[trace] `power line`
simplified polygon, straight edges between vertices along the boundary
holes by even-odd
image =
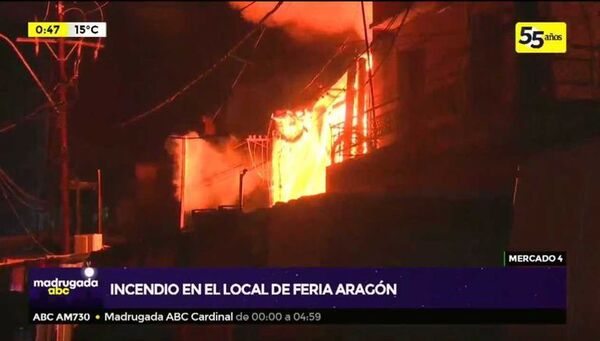
[[[32,119],[43,112],[46,109],[50,108],[52,106],[50,103],[46,103],[36,108],[35,110],[21,118],[11,123],[9,123],[0,128],[0,134],[5,133],[13,129],[27,121]],[[55,104],[58,105],[62,105],[62,101]]]
[[[243,164],[237,164],[231,167],[215,173],[211,175],[201,179],[201,184],[207,186],[212,185],[218,181],[215,180],[220,178],[222,180],[228,178],[227,173],[231,172],[244,166]],[[196,137],[178,136],[173,135],[168,138],[179,140],[195,140],[201,139],[206,140],[205,138],[200,136]],[[247,145],[247,141],[243,141],[231,147],[232,150],[235,150],[243,146]]]
[[[236,76],[230,87],[230,93],[232,93],[234,89],[240,80],[246,69],[248,65],[248,62],[244,62],[244,63],[240,70]],[[257,39],[249,56],[248,59],[249,60],[252,58],[266,30],[266,27],[263,27],[261,32]],[[215,113],[212,118],[214,120],[221,112],[225,105],[225,103],[223,103]]]
[[[170,135],[169,138],[173,139],[192,140],[196,140],[200,139],[203,140],[207,140],[206,136],[188,136],[174,135]],[[246,141],[242,141],[244,142],[241,142],[232,147],[233,150],[237,149],[245,145],[246,145]]]
[[[39,211],[43,211],[43,210],[42,206],[36,206],[36,204],[33,204],[28,202],[22,197],[20,195],[15,189],[10,187],[10,185],[5,182],[3,181],[5,180],[0,180],[0,185],[2,185],[6,187],[6,188],[9,192],[17,201],[19,203],[24,206],[33,210]]]
[[[35,73],[23,55],[14,43],[6,36],[0,32],[0,38],[4,39],[11,47],[17,55],[27,70],[34,80],[36,84],[41,90],[48,101],[52,106],[54,110],[58,113],[60,112],[57,106],[52,97],[41,81]]]
[[[369,78],[368,82],[371,82],[372,78],[375,76],[380,69],[384,62],[390,55],[391,52],[394,47],[396,40],[399,35],[399,33],[404,25],[411,8],[409,4],[406,10],[402,19],[393,37],[392,41],[389,46],[385,53],[385,54],[381,60],[375,68]],[[398,16],[393,20],[395,21],[397,17]]]
[[[345,47],[348,43],[350,37],[348,36],[344,42],[338,46],[335,52],[330,59],[329,58],[317,73],[305,87],[301,90],[300,94],[303,94],[309,87],[313,85],[316,80],[325,72],[330,65],[343,51]],[[396,20],[399,15],[400,14],[396,14],[392,20],[388,23],[383,31],[388,31],[393,24]],[[373,48],[376,44],[382,40],[377,40],[373,39],[369,45],[369,48]],[[355,58],[346,66],[347,70],[355,61]],[[366,50],[362,50],[358,55],[364,54]]]
[[[357,53],[357,56],[360,56],[366,53],[368,49],[372,49],[375,47],[376,43],[380,43],[382,40],[381,38],[379,39],[373,39],[366,49],[364,49]],[[384,32],[388,32],[399,16],[399,14],[396,14],[392,20],[387,24],[383,31]],[[355,59],[353,59],[346,67],[346,69],[350,67],[354,62],[355,64]],[[373,74],[374,75],[379,67],[376,67],[376,69]],[[405,12],[405,17],[407,16],[408,12]],[[404,19],[403,20],[400,25],[404,24]],[[365,83],[365,86],[369,80],[370,82],[370,79]]]
[[[101,6],[97,1],[94,1],[97,7],[94,9],[90,10],[86,12],[85,13],[85,14],[89,14],[98,11],[102,11],[102,8],[108,5],[109,3],[109,1],[104,2]]]
[[[283,2],[284,1],[279,1],[272,10],[265,14],[257,24],[257,26],[249,32],[237,43],[220,59],[207,69],[202,72],[178,91],[149,110],[126,120],[121,123],[121,127],[124,127],[137,121],[159,110],[172,102],[194,85],[201,80],[205,78],[210,74],[218,67],[230,58],[234,52],[238,50],[243,44],[247,40],[259,30],[264,22],[279,9]]]
[[[390,53],[394,46],[396,38],[398,37],[401,27],[403,27],[410,10],[410,5],[405,12],[401,22],[396,30],[393,40],[385,54],[385,55],[375,68],[370,76],[365,83],[366,86],[377,73],[383,64],[384,61],[389,57]],[[357,54],[359,56],[364,54],[370,49],[374,48],[376,44],[382,41],[381,37],[380,39],[373,39],[367,47]],[[400,14],[396,14],[392,20],[387,24],[383,32],[389,31],[391,27],[396,21]],[[346,70],[355,62],[355,58],[347,65]]]
[[[32,209],[37,210],[44,210],[45,202],[32,195],[28,193],[19,186],[0,168],[0,184],[4,184],[6,188],[21,204]]]
[[[215,184],[231,178],[232,175],[226,174],[242,167],[242,165],[238,165],[227,169],[212,176],[203,179],[202,185],[211,186]],[[256,165],[253,164],[253,167],[247,169],[248,172],[252,171],[258,168],[267,163],[271,162],[269,159],[268,161],[264,161]],[[233,173],[236,174],[238,173]]]
[[[43,203],[43,201],[28,193],[24,190],[13,180],[9,176],[4,170],[0,168],[0,180],[2,180],[11,186],[19,192],[19,194],[31,201],[41,203]]]
[[[326,62],[313,78],[312,78],[306,86],[302,89],[301,94],[305,92],[308,88],[314,84],[314,83],[321,75],[333,61],[338,56],[342,53],[345,47],[349,40],[349,35],[338,47],[335,52]]]
[[[243,167],[245,165],[240,163],[235,165],[215,173],[209,176],[205,177],[200,180],[201,185],[207,186],[211,186],[215,184],[230,178],[231,175],[227,173],[229,173]],[[248,171],[252,171],[271,161],[266,161],[256,164],[252,160],[253,167],[249,168],[248,167]],[[170,138],[183,140],[190,139],[203,139],[200,137],[196,137],[192,138],[177,136],[171,136]],[[241,146],[247,145],[246,140],[232,147],[233,151]]]
[[[248,58],[249,61],[252,58],[258,47],[266,30],[266,27],[263,27],[259,36],[257,39],[256,43],[255,43],[251,52]],[[235,88],[235,87],[240,80],[249,62],[245,62],[247,63],[244,63],[242,68],[234,80],[234,81],[231,86],[231,89]]]
[[[55,255],[40,243],[31,232],[29,228],[25,225],[18,213],[18,212],[13,204],[10,200],[7,194],[3,184],[0,183],[0,189],[13,214],[16,218],[18,223],[20,226],[37,246],[48,255]]]
[[[349,39],[349,37],[344,40],[344,41],[336,50],[336,52],[326,62],[316,75],[311,80],[304,88],[301,93],[302,93],[311,86],[333,61],[336,57],[340,55]],[[210,185],[228,178],[225,174],[235,170],[241,167],[241,165],[237,165],[230,168],[212,175],[212,176],[202,179],[203,185]],[[369,43],[366,39],[366,49],[361,54],[373,47],[375,43],[381,40],[374,40]],[[400,14],[397,14],[391,22],[386,27],[384,31],[388,31]],[[251,171],[271,161],[265,161],[249,169]],[[244,69],[243,67],[240,73],[234,82],[234,87],[237,82],[241,73],[242,73]],[[403,25],[404,21],[409,11],[407,11],[400,25]],[[260,36],[255,45],[255,49],[260,40]],[[245,144],[244,142],[235,147],[238,147]],[[277,6],[271,11],[272,13],[276,10]],[[251,4],[246,6],[247,9]],[[364,14],[364,7],[363,9],[363,16]],[[245,67],[248,64],[244,64]],[[180,136],[175,138],[181,138]],[[220,180],[216,180],[220,178]]]
[[[50,1],[47,1],[45,13],[44,19],[41,21],[46,21],[48,17],[49,13],[50,5]]]
[[[251,2],[242,8],[240,9],[240,13],[241,13],[251,6],[255,4],[256,2],[257,1],[253,1]]]
[[[336,53],[325,63],[321,69],[309,83],[301,92],[302,93],[316,81],[321,74],[326,71],[326,70],[336,57],[340,55],[342,51],[336,50]],[[383,31],[387,32],[396,20],[400,14],[396,14],[392,20],[388,23]],[[375,39],[371,41],[368,47],[372,49],[375,45],[377,43],[381,42],[381,39]],[[354,58],[346,67],[346,69],[350,67],[355,61]],[[368,50],[366,49],[360,51],[357,55],[362,55]],[[344,42],[338,48],[344,48]]]

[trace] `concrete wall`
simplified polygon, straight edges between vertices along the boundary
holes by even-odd
[[[514,13],[511,3],[473,3],[452,2],[448,3],[414,3],[398,34],[394,32],[376,31],[374,35],[387,42],[387,46],[383,46],[374,52],[375,65],[382,64],[375,76],[375,103],[377,115],[391,115],[395,118],[397,146],[406,152],[423,153],[460,149],[466,146],[477,146],[482,150],[488,146],[506,142],[506,136],[510,134],[511,123],[514,118],[515,66],[514,39]],[[404,14],[395,19],[397,24],[401,22]]]
[[[511,328],[515,339],[542,340],[600,340],[600,263],[600,205],[600,139],[596,138],[578,146],[565,147],[561,149],[539,153],[522,164],[514,214],[514,221],[510,243],[511,249],[534,250],[563,250],[567,252],[568,277],[568,324],[563,327],[542,328],[527,327]]]
[[[274,267],[307,266],[335,267],[420,266],[464,266],[499,265],[501,260],[501,250],[507,246],[510,221],[510,203],[500,199],[476,200],[465,198],[452,199],[415,197],[409,198],[391,195],[365,194],[344,195],[326,194],[274,206],[268,213],[267,244],[267,266]],[[246,327],[238,328],[240,334],[255,340],[276,340],[288,334],[290,340],[379,339],[502,340],[503,328],[497,326],[373,326],[266,326],[255,331]]]
[[[500,151],[482,153],[478,151],[455,153],[443,153],[435,155],[411,155],[404,153],[401,147],[392,145],[378,150],[364,157],[331,166],[327,170],[327,192],[332,193],[346,193],[367,192],[392,193],[405,195],[450,196],[478,196],[483,197],[500,196],[511,197],[514,185],[514,179],[516,171],[517,157],[506,151]]]
[[[375,77],[375,99],[376,115],[393,117],[394,137],[386,136],[382,148],[360,158],[331,166],[327,171],[327,191],[332,192],[389,192],[407,195],[451,195],[511,196],[513,178],[516,167],[515,146],[516,123],[515,98],[516,89],[514,41],[514,11],[511,3],[418,3],[414,4],[398,34],[376,32],[375,35],[388,43],[375,51],[375,69],[382,63]],[[403,13],[395,21],[401,22]]]

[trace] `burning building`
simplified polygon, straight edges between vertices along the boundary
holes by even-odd
[[[369,109],[372,105],[372,85],[369,76],[373,62],[370,52],[363,52],[353,58],[349,66],[337,75],[337,79],[319,92],[313,100],[292,110],[280,110],[272,114],[269,129],[264,135],[247,137],[246,144],[229,145],[225,150],[211,137],[191,133],[182,138],[174,140],[168,147],[175,159],[174,183],[177,190],[175,194],[182,204],[181,226],[185,225],[184,218],[191,210],[241,203],[241,197],[249,195],[256,189],[268,192],[270,198],[262,203],[264,207],[310,195],[326,192],[326,169],[331,165],[366,154],[377,146],[373,136],[374,111]],[[297,27],[306,27],[306,32],[335,33],[346,32],[357,39],[358,43],[363,43],[362,19],[360,3],[305,3],[294,4],[294,11],[278,14],[269,25],[282,26],[295,39],[301,38]],[[311,15],[311,21],[302,10],[312,11],[313,6],[338,10],[343,12],[345,18],[335,30],[325,29],[329,24]],[[249,20],[259,16],[273,5],[265,3],[254,6],[243,15]],[[250,178],[245,180],[243,190],[240,183],[240,194],[235,190],[237,173],[248,168]],[[372,11],[370,2],[365,5],[366,17],[370,22]],[[246,4],[233,2],[232,7],[241,9]],[[214,186],[213,177],[219,178],[219,184]],[[365,33],[368,40],[371,36],[371,29]]]
[[[184,211],[239,203],[238,176],[242,169],[250,169],[242,195],[247,196],[257,189],[268,192],[270,197],[254,207],[267,206],[321,193],[401,193],[405,195],[504,197],[513,198],[517,190],[515,178],[520,161],[536,149],[546,148],[587,131],[587,137],[594,132],[580,123],[591,117],[590,105],[597,97],[597,68],[593,68],[593,56],[587,49],[585,24],[572,25],[569,38],[575,45],[564,57],[538,58],[535,63],[516,54],[514,50],[514,23],[516,19],[556,18],[563,20],[584,15],[573,5],[560,4],[518,5],[511,3],[492,3],[399,2],[387,4],[373,3],[371,23],[368,35],[371,46],[370,53],[357,52],[351,64],[330,83],[308,104],[277,111],[271,115],[270,129],[262,136],[253,136],[235,145],[236,153],[220,152],[226,156],[222,165],[201,176],[200,167],[192,159],[180,164],[176,182],[185,174],[185,194]],[[301,27],[299,16],[271,22],[270,26]],[[273,4],[262,4],[244,15],[250,20],[271,8]],[[193,178],[218,179],[220,186],[206,186],[206,181],[197,181]],[[191,199],[226,192],[217,200]],[[192,150],[203,139],[188,139],[185,143]],[[356,25],[348,25],[348,29],[361,36]],[[569,115],[563,114],[574,105],[580,108]],[[215,167],[215,162],[205,162],[205,166]],[[544,125],[533,124],[540,121],[544,114]],[[579,70],[573,74],[564,70]]]
[[[235,179],[236,170],[249,169],[253,171],[242,194],[249,194],[263,182],[270,195],[269,205],[296,199],[303,196],[325,193],[326,189],[326,169],[331,165],[364,155],[377,146],[372,134],[373,115],[366,109],[371,106],[371,97],[368,90],[368,74],[370,70],[368,56],[364,54],[356,59],[337,81],[323,92],[311,106],[296,110],[280,110],[272,114],[270,130],[264,137],[250,136],[245,143],[232,138],[220,142],[210,136],[201,137],[196,133],[191,133],[172,141],[168,148],[175,157],[176,163],[174,181],[177,191],[176,196],[182,203],[182,212],[189,212],[193,209],[235,204],[239,201]],[[256,149],[256,144],[260,142],[265,142]]]

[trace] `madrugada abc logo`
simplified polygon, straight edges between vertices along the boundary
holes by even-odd
[[[69,295],[71,290],[78,288],[87,288],[98,287],[98,281],[91,278],[88,278],[84,280],[63,280],[56,278],[52,280],[34,280],[33,287],[38,288],[47,288],[48,294],[51,295]]]

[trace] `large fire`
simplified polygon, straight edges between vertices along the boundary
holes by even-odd
[[[185,218],[193,209],[212,208],[222,205],[237,205],[239,200],[238,193],[238,180],[240,171],[244,169],[251,169],[252,163],[245,152],[244,143],[233,137],[223,138],[210,137],[206,138],[200,138],[197,132],[191,132],[183,136],[171,139],[167,142],[167,148],[174,160],[173,182],[175,189],[174,197],[181,202],[180,228],[185,226]],[[243,194],[248,195],[257,188],[261,181],[256,172],[249,172],[244,178]]]
[[[355,1],[294,1],[292,2],[284,2],[278,11],[265,22],[266,26],[276,26],[282,28],[295,38],[301,40],[309,40],[318,39],[321,35],[352,34],[358,38],[364,38],[361,2]],[[240,10],[243,17],[248,21],[256,22],[274,7],[277,2],[269,1],[257,2],[233,1],[229,4],[234,8]],[[367,24],[372,22],[372,1],[363,2]],[[368,34],[372,34],[369,29]]]
[[[332,164],[367,153],[374,147],[370,133],[371,100],[367,88],[367,73],[374,63],[363,55],[313,106],[296,110],[283,110],[272,114],[274,128],[265,138],[270,155],[260,159],[259,165],[266,164],[268,171],[262,172],[251,147],[253,138],[248,139],[248,154],[244,148],[236,148],[244,143],[232,140],[210,143],[192,133],[170,143],[169,148],[175,159],[174,183],[177,190],[175,195],[181,202],[181,227],[185,226],[185,215],[193,209],[208,208],[220,205],[238,203],[237,191],[239,171],[245,168],[250,170],[244,181],[244,194],[251,192],[263,181],[268,182],[270,193],[270,204],[292,200],[303,196],[323,193],[326,189],[326,168]],[[312,39],[322,35],[349,33],[359,39],[364,39],[363,22],[363,9],[360,2],[287,2],[264,24],[283,28],[296,38]],[[240,10],[243,17],[255,23],[274,7],[277,2],[230,2],[232,7]],[[372,2],[363,2],[367,24],[372,22]],[[261,156],[269,153],[261,149]],[[368,30],[369,42],[372,30]]]
[[[368,67],[365,58],[360,58],[355,67],[351,67],[311,108],[294,111],[289,110],[276,112],[272,117],[275,122],[275,130],[273,135],[271,169],[272,174],[271,189],[271,203],[286,202],[303,196],[323,193],[326,189],[326,168],[333,163],[337,163],[367,153],[370,147],[368,138],[369,124],[366,107],[370,106],[368,92],[365,91]]]
[[[282,110],[271,115],[274,125],[271,137],[270,175],[265,176],[270,180],[270,204],[292,200],[304,196],[322,193],[326,191],[326,167],[365,154],[372,148],[369,136],[369,110],[371,106],[367,83],[368,68],[365,55],[334,84],[309,108],[294,111]],[[181,226],[185,226],[185,216],[193,209],[208,208],[224,205],[235,205],[238,201],[238,178],[240,170],[247,168],[251,170],[244,180],[244,196],[257,188],[263,179],[255,164],[268,160],[258,161],[242,147],[245,143],[233,138],[210,141],[199,137],[198,133],[190,133],[170,142],[167,147],[174,157],[175,165],[173,180],[176,190],[175,196],[181,203]]]

